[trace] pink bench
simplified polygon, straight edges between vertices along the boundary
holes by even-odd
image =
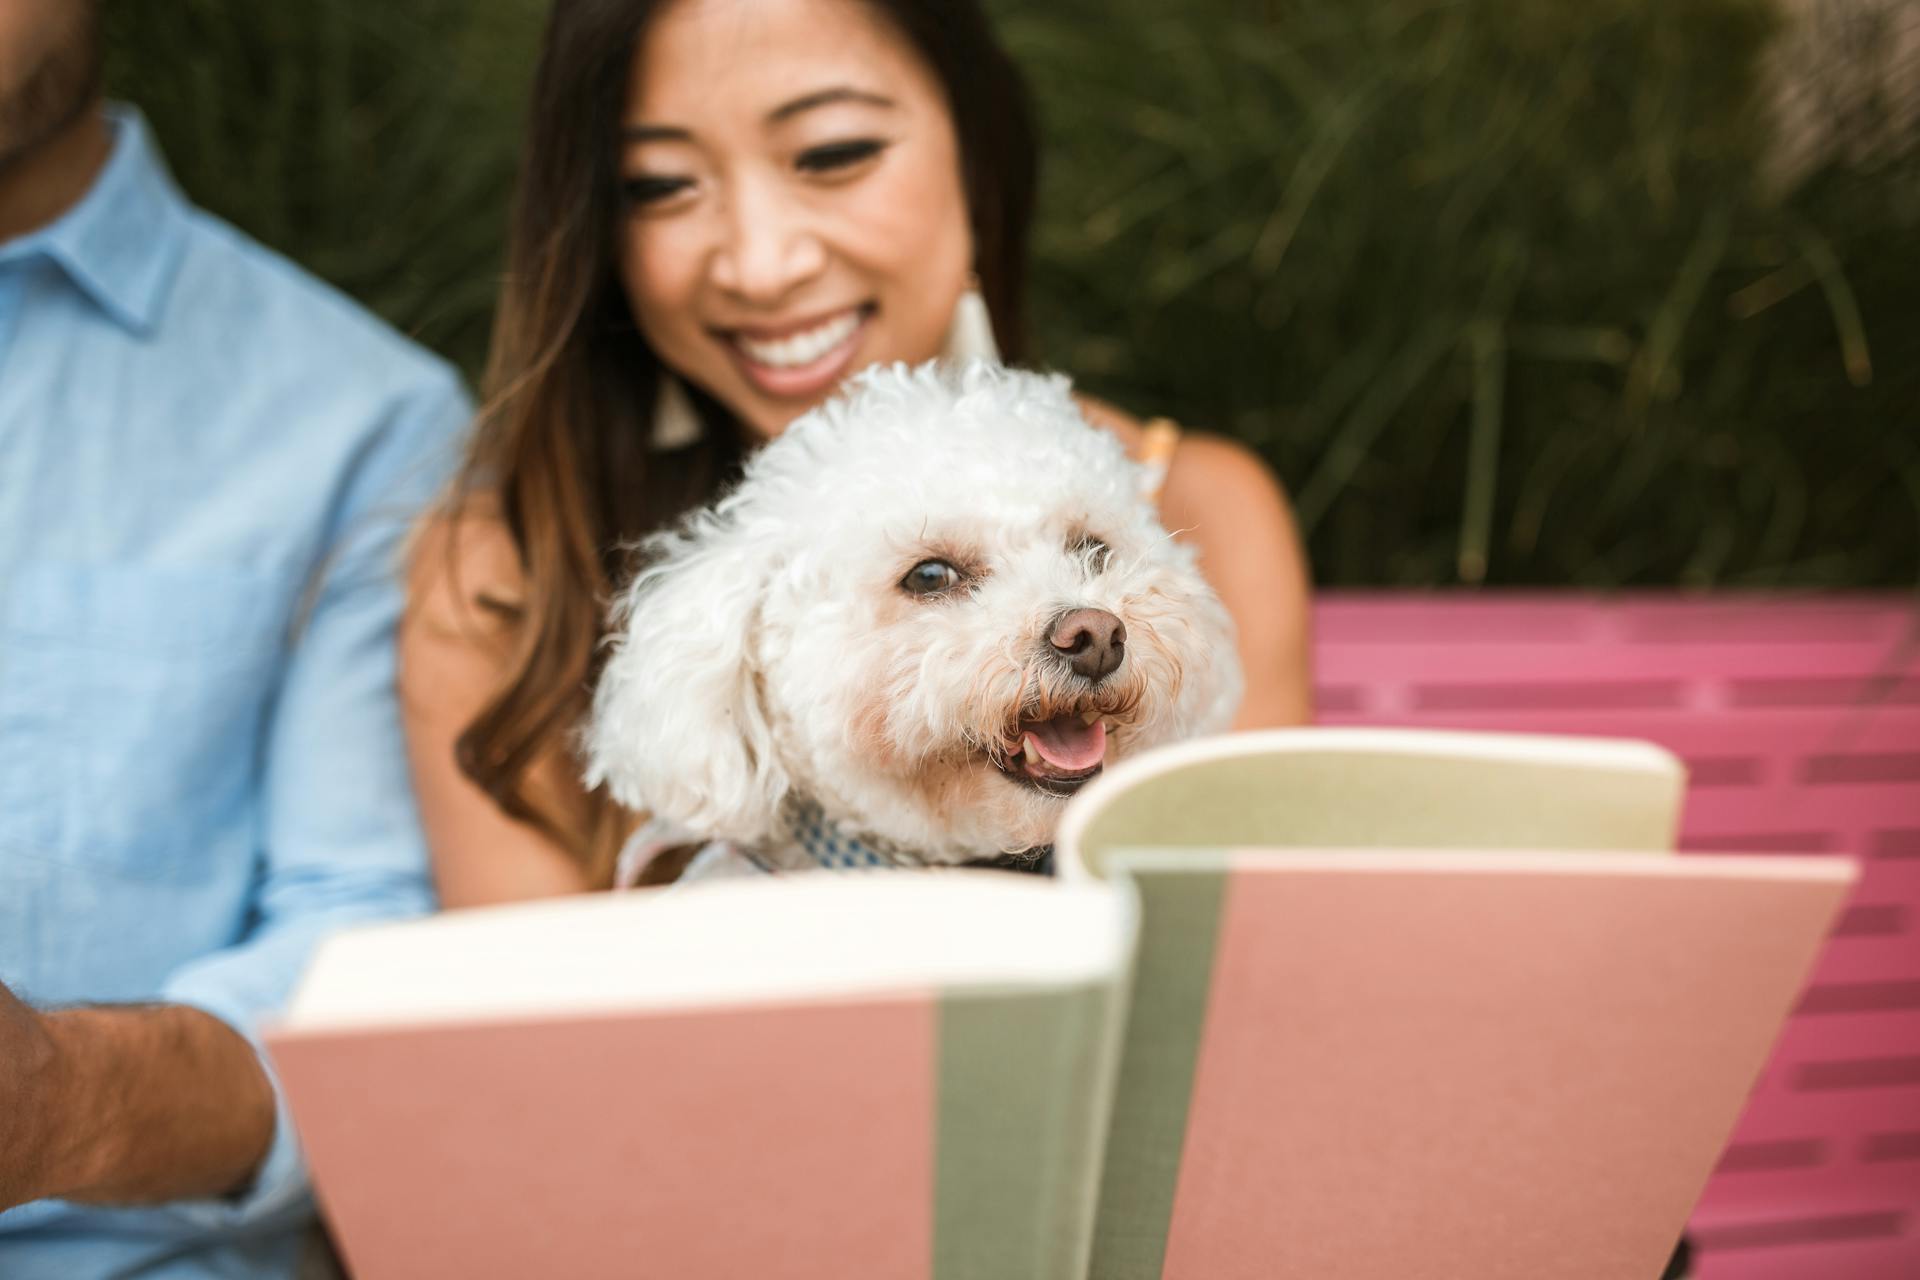
[[[1320,720],[1330,724],[1389,724],[1644,737],[1684,757],[1691,769],[1681,846],[1693,852],[1832,852],[1862,859],[1863,883],[1833,936],[1691,1222],[1702,1280],[1785,1280],[1804,1277],[1886,1280],[1920,1278],[1920,603],[1894,595],[1819,598],[1632,596],[1604,602],[1585,597],[1332,593],[1321,600],[1315,620]]]

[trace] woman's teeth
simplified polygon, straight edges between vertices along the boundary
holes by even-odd
[[[756,363],[773,368],[797,368],[814,362],[846,341],[860,325],[860,313],[856,310],[849,310],[808,330],[774,341],[758,341],[741,334],[734,334],[734,340],[744,354]]]

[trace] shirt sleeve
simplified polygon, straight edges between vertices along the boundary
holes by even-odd
[[[281,1010],[313,947],[324,935],[346,924],[425,913],[433,904],[423,839],[408,773],[395,687],[395,629],[403,603],[400,558],[412,521],[439,490],[451,471],[471,407],[453,373],[398,400],[340,485],[329,552],[317,567],[304,618],[296,618],[294,638],[267,735],[262,770],[263,864],[251,931],[237,946],[199,958],[169,976],[160,998],[204,1009],[232,1025],[259,1050],[262,1024]],[[277,1078],[262,1053],[276,1096],[276,1136],[249,1189],[234,1198],[176,1202],[164,1209],[198,1230],[225,1230],[306,1212],[308,1186],[298,1142]]]

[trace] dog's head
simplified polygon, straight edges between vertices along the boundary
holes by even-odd
[[[742,482],[714,506],[645,544],[645,566],[621,599],[585,745],[590,784],[606,783],[617,800],[707,835],[753,846],[776,836],[788,794],[810,796],[843,826],[939,863],[1048,844],[1063,800],[1108,762],[1148,746],[1226,727],[1241,692],[1228,615],[1196,571],[1191,551],[1172,541],[1141,494],[1139,473],[1113,437],[1084,423],[1062,379],[979,366],[876,369],[857,379],[847,394],[799,420],[749,462]]]

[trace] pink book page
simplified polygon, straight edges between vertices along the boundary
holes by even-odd
[[[927,1276],[932,1252],[935,1007],[928,997],[873,1003],[588,1016],[547,1021],[285,1037],[271,1046],[308,1149],[321,1198],[356,1280],[483,1280],[487,1277],[754,1277],[766,1280],[839,1280],[848,1275]]]
[[[1174,1280],[1311,1277],[1315,1280],[1539,1280],[1604,1280],[1660,1273],[1848,887],[1843,863],[1771,860],[1726,860],[1720,866],[1638,855],[1550,855],[1586,870],[1554,874],[1463,865],[1489,855],[1344,853],[1334,857],[1403,870],[1366,872],[1323,856],[1280,874],[1264,868],[1317,855],[1237,855],[1227,886],[1163,1273]]]

